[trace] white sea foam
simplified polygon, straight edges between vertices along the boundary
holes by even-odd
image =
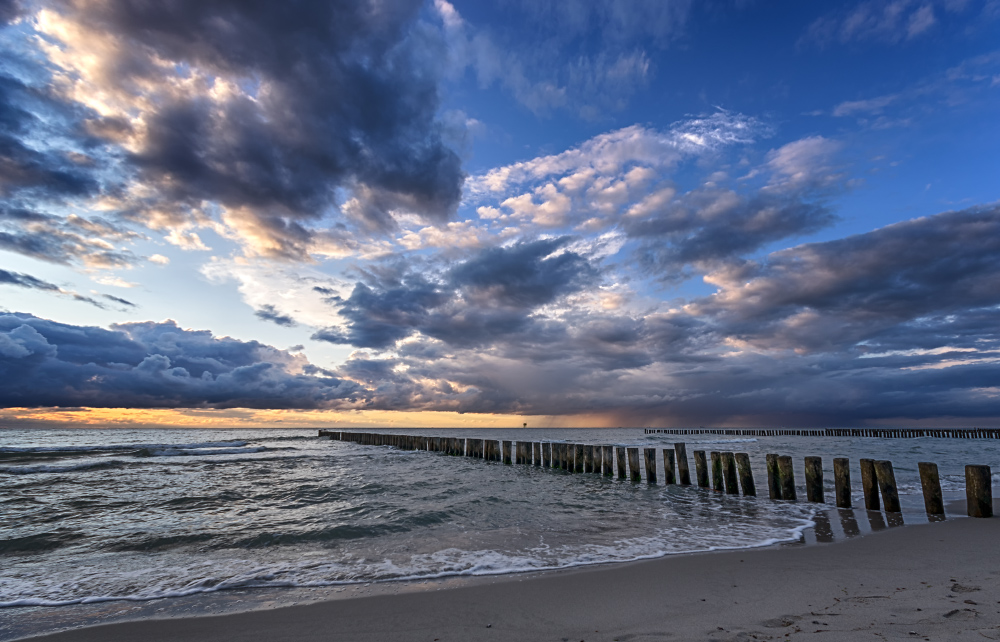
[[[0,466],[0,474],[11,474],[15,475],[53,473],[61,473],[93,469],[111,468],[127,465],[129,462],[121,460],[105,459],[85,462],[69,465],[37,465],[15,466]]]
[[[0,447],[0,453],[57,453],[64,452],[68,453],[77,452],[83,453],[117,451],[131,451],[145,449],[165,449],[169,448],[188,449],[221,448],[231,448],[247,446],[248,441],[230,440],[228,441],[200,442],[181,444],[120,444],[73,446],[43,446],[21,447]]]

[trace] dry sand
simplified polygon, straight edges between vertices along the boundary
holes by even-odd
[[[123,640],[146,642],[206,640],[219,641],[418,641],[422,642],[513,641],[573,642],[671,640],[1000,640],[1000,519],[956,519],[945,522],[899,528],[831,545],[773,548],[670,557],[649,561],[539,574],[480,579],[456,588],[354,598],[272,610],[211,617],[123,622],[31,638],[67,642]]]

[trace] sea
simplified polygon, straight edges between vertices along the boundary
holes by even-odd
[[[317,438],[317,430],[71,429],[0,429],[0,641],[128,617],[162,617],[265,608],[392,587],[484,576],[535,572],[718,550],[825,543],[868,534],[889,526],[926,523],[916,462],[937,462],[946,499],[964,498],[964,465],[987,464],[1000,474],[1000,442],[990,440],[775,437],[675,436],[644,433],[643,429],[398,429],[368,432],[664,448],[685,442],[689,456],[695,449],[748,452],[761,498],[733,496],[695,487],[629,482],[603,476]],[[850,457],[856,507],[861,504],[858,458],[889,459],[893,464],[903,507],[902,516],[867,515],[863,510],[833,512],[832,458]],[[791,454],[800,486],[798,503],[766,499],[765,453]],[[822,456],[828,504],[806,503],[802,483],[804,456]]]

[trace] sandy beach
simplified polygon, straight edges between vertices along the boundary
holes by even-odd
[[[1000,520],[953,519],[947,522],[897,528],[831,545],[758,549],[667,557],[655,560],[540,574],[481,578],[456,588],[336,600],[302,606],[213,617],[133,621],[64,632],[29,639],[66,642],[137,640],[148,642],[191,640],[402,641],[450,642],[464,640],[638,641],[643,640],[873,640],[896,639],[957,640],[1000,639],[1000,567],[996,548],[1000,532]]]

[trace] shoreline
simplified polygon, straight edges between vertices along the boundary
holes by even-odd
[[[308,604],[193,617],[141,618],[19,639],[57,642],[142,638],[146,642],[203,638],[217,640],[469,640],[565,640],[718,639],[788,639],[821,634],[827,640],[833,631],[875,632],[912,638],[952,636],[958,631],[988,628],[990,638],[1000,639],[1000,575],[989,570],[990,551],[1000,535],[1000,520],[959,519],[914,525],[819,546],[787,545],[675,555],[655,559],[506,575],[463,577],[421,582],[359,586]],[[949,590],[953,584],[973,596]]]

